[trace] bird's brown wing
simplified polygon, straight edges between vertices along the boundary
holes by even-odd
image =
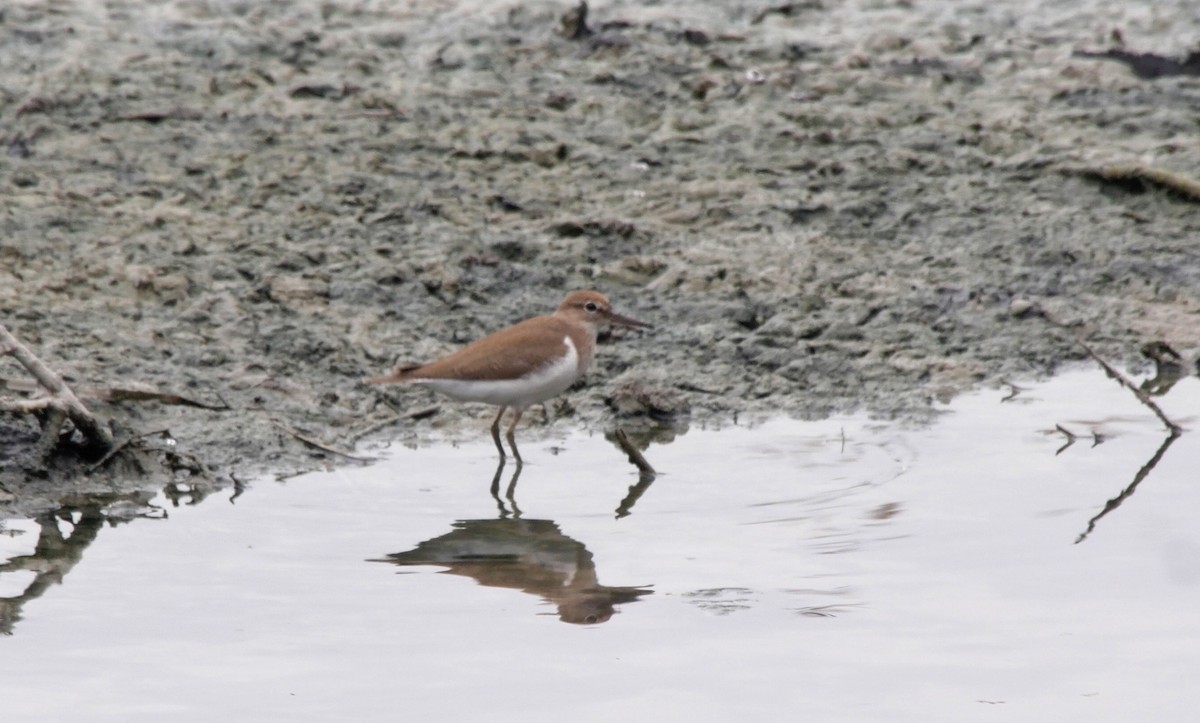
[[[563,353],[567,350],[564,340],[569,334],[569,324],[550,315],[527,320],[489,335],[443,358],[421,366],[399,369],[389,375],[370,380],[377,383],[449,378],[470,380],[487,379],[515,379],[532,369],[546,364],[546,352]]]

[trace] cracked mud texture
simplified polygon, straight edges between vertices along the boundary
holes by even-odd
[[[1140,345],[1162,339],[1193,360],[1200,345],[1200,218],[1196,204],[1152,186],[1103,183],[1084,171],[1134,161],[1194,176],[1200,79],[1189,77],[1138,78],[1125,64],[1073,54],[1122,47],[1183,58],[1200,38],[1200,11],[1193,2],[1007,2],[591,3],[586,37],[570,39],[569,3],[116,0],[8,3],[0,13],[0,320],[76,386],[142,386],[232,408],[221,412],[153,402],[90,403],[135,432],[169,429],[176,444],[151,443],[152,456],[205,465],[216,478],[310,468],[338,459],[304,445],[281,427],[348,450],[372,424],[437,404],[437,414],[382,427],[367,440],[481,436],[494,410],[448,402],[420,389],[371,389],[359,381],[400,361],[423,361],[519,319],[551,311],[570,289],[597,288],[622,312],[656,325],[605,344],[585,382],[523,423],[523,440],[578,425],[604,431],[615,423],[667,432],[778,413],[815,417],[854,408],[885,416],[926,417],[933,403],[979,385],[1043,375],[1085,356],[1071,337],[1079,334],[1114,363],[1137,364]],[[88,481],[64,468],[41,474],[27,454],[37,434],[31,419],[0,415],[0,481],[5,487],[137,484],[127,464]],[[21,380],[24,372],[5,358],[0,376]]]

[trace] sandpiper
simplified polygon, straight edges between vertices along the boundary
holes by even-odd
[[[426,364],[400,367],[388,374],[367,379],[370,384],[407,383],[423,385],[456,400],[482,402],[499,406],[499,411],[491,427],[492,436],[503,462],[506,454],[500,438],[499,426],[506,410],[512,407],[514,414],[505,436],[519,466],[522,461],[514,439],[515,429],[525,409],[562,393],[586,372],[594,358],[598,329],[603,324],[648,329],[650,325],[613,312],[609,300],[597,291],[577,291],[569,294],[553,314],[531,318],[487,336],[445,357]]]

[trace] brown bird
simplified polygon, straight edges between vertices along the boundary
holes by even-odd
[[[506,454],[500,439],[499,425],[506,410],[512,408],[515,414],[505,436],[519,466],[522,461],[514,439],[515,429],[525,409],[562,393],[585,373],[593,361],[599,327],[606,324],[632,328],[650,328],[647,324],[613,312],[609,300],[597,291],[576,291],[568,295],[553,314],[531,318],[487,336],[448,356],[426,364],[400,367],[388,374],[365,380],[370,384],[407,383],[423,385],[456,400],[482,402],[500,406],[490,429],[502,461]]]

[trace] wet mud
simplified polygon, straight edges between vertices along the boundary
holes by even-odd
[[[128,454],[85,477],[69,459],[45,470],[29,455],[38,437],[32,418],[0,415],[0,503],[34,506],[51,490],[129,489],[157,473],[188,483],[342,463],[366,442],[483,434],[491,409],[445,402],[421,390],[368,388],[360,380],[401,362],[426,360],[518,319],[550,311],[568,290],[594,287],[655,329],[607,339],[588,378],[559,401],[525,416],[525,436],[577,426],[672,434],[760,415],[818,416],[859,408],[888,417],[924,418],[934,403],[982,384],[1045,375],[1084,356],[1076,335],[1117,365],[1138,365],[1143,344],[1165,341],[1191,363],[1200,349],[1200,218],[1193,200],[1145,183],[1107,183],[1096,169],[1133,162],[1187,175],[1200,166],[1195,138],[1200,79],[1172,73],[1145,79],[1108,56],[1149,52],[1185,59],[1200,36],[1200,18],[1190,3],[1008,2],[593,3],[584,19],[569,3],[133,1],[18,3],[0,9],[0,319],[75,386],[102,390],[84,401],[127,436],[150,433]],[[21,380],[21,369],[5,359],[0,376]],[[140,398],[102,393],[114,388],[147,392]]]

